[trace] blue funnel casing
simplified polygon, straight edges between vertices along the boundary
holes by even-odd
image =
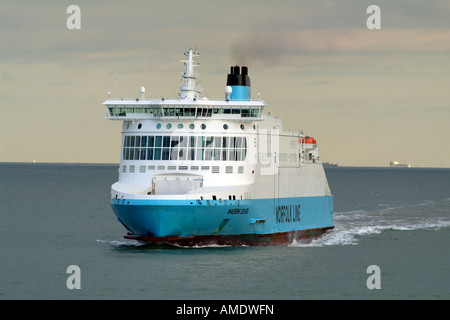
[[[240,66],[232,66],[230,74],[228,74],[227,79],[227,86],[230,86],[233,90],[229,96],[229,100],[237,100],[246,101],[250,100],[251,89],[250,80],[248,73],[248,68],[244,66],[242,68],[242,74],[240,71]]]

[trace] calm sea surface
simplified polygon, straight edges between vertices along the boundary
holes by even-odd
[[[182,249],[169,247],[141,245],[121,238],[126,232],[116,219],[109,205],[110,185],[116,181],[118,165],[66,164],[34,164],[0,163],[0,299],[274,299],[450,299],[450,169],[335,168],[327,170],[327,176],[335,201],[335,231],[309,244],[294,244],[283,247],[212,247]],[[66,272],[69,265],[78,265],[81,271],[81,290],[69,290],[65,283],[70,275]],[[368,290],[366,283],[368,278],[367,267],[377,265],[380,269],[381,289]]]

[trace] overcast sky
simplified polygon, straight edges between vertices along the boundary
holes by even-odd
[[[422,167],[450,167],[450,0],[366,1],[359,0],[323,1],[247,1],[243,0],[161,1],[63,1],[59,0],[35,1],[15,0],[2,3],[0,7],[0,161],[118,163],[120,159],[121,122],[104,120],[105,108],[102,104],[110,90],[115,96],[130,98],[139,96],[139,87],[145,86],[147,97],[176,97],[179,91],[179,81],[183,66],[180,61],[188,47],[197,47],[201,55],[199,71],[206,96],[222,97],[230,65],[247,64],[254,94],[260,92],[268,105],[266,111],[284,119],[284,129],[303,130],[318,139],[321,159],[345,165],[368,166],[386,166],[394,160]],[[81,30],[69,30],[65,23],[70,16],[65,10],[71,3],[81,7]],[[373,4],[381,7],[381,30],[369,30],[366,25],[368,6]]]

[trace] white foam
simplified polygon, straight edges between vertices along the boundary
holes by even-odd
[[[363,237],[376,234],[380,234],[388,230],[403,231],[430,230],[435,231],[443,228],[450,227],[450,219],[446,217],[440,217],[438,218],[418,219],[409,221],[403,220],[380,220],[364,221],[338,222],[333,230],[323,235],[323,236],[308,243],[294,241],[290,246],[295,247],[319,247],[341,245],[357,245],[360,239]]]
[[[140,246],[145,245],[145,243],[141,243],[137,241],[127,241],[109,240],[104,240],[98,239],[95,241],[103,243],[107,243],[111,244],[115,246],[136,246],[136,247]]]

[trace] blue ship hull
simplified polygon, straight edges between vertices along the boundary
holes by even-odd
[[[111,200],[112,207],[119,221],[130,231],[126,238],[153,243],[168,243],[185,246],[219,244],[220,245],[251,245],[284,244],[301,239],[311,240],[324,232],[333,228],[333,195],[327,196],[241,200],[146,200],[116,199]]]

